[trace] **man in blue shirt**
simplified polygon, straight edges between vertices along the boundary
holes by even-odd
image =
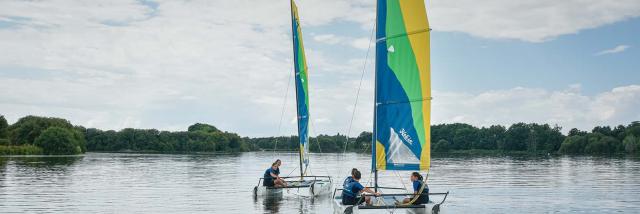
[[[380,193],[377,193],[372,190],[361,185],[359,181],[361,178],[361,173],[357,170],[353,171],[353,182],[348,183],[342,192],[342,203],[345,205],[357,205],[362,203],[362,198],[360,195],[361,193],[366,192],[371,193],[377,196],[380,196]],[[367,204],[371,204],[371,200],[370,196],[363,196]]]
[[[410,178],[412,182],[413,186],[414,193],[413,197],[407,198],[406,197],[403,201],[404,204],[408,204],[413,198],[417,196],[418,198],[411,204],[425,204],[429,202],[429,190],[428,186],[424,180],[423,182],[423,177],[417,172],[413,172]],[[420,191],[422,187],[422,192],[420,192]]]
[[[354,172],[359,171],[355,168],[354,167],[351,171],[351,176],[349,176],[344,180],[343,185],[343,189],[346,189],[347,188],[347,184],[348,184],[354,181],[353,177],[354,173]]]

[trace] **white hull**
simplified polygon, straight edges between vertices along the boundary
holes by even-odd
[[[424,204],[424,208],[392,208],[370,209],[360,209],[359,206],[351,205],[343,205],[340,197],[333,198],[333,206],[335,214],[348,214],[371,213],[399,213],[422,214],[437,214],[433,211],[433,207],[437,205],[434,203]],[[382,205],[374,200],[374,202],[371,202],[375,205]],[[436,213],[441,214],[444,212],[440,211]]]
[[[254,196],[266,196],[281,195],[286,193],[289,194],[293,194],[303,196],[308,196],[313,197],[323,195],[327,195],[331,192],[332,186],[332,182],[329,180],[317,180],[312,182],[310,186],[299,187],[281,188],[277,188],[261,186],[254,187]],[[311,182],[310,180],[305,182]]]

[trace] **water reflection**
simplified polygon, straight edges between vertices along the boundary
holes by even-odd
[[[282,194],[277,194],[275,195],[271,195],[260,198],[256,197],[255,198],[256,203],[257,203],[262,200],[262,206],[265,214],[266,213],[279,213],[280,211],[280,207],[283,201],[284,197]]]
[[[73,166],[77,162],[82,160],[85,156],[80,155],[78,156],[32,156],[16,157],[12,157],[9,159],[17,165],[21,167],[48,168],[55,168],[62,169]]]

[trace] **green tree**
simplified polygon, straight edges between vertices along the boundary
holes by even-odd
[[[620,142],[616,138],[609,136],[597,132],[595,133],[591,133],[587,136],[588,140],[588,144],[584,147],[584,152],[590,154],[612,154],[617,152],[621,150],[622,146]]]
[[[16,145],[33,144],[36,138],[45,130],[51,127],[58,127],[68,129],[73,129],[73,126],[67,120],[59,118],[55,118],[32,116],[27,116],[20,119],[15,123],[9,126],[9,135],[11,143]]]
[[[215,126],[207,124],[200,123],[196,123],[188,127],[188,131],[191,132],[201,131],[204,132],[220,132],[220,130],[215,127]]]
[[[567,154],[580,154],[584,152],[584,148],[587,144],[588,143],[587,138],[586,136],[577,135],[573,135],[568,137],[563,141],[559,150],[560,153]]]
[[[8,139],[8,126],[9,126],[6,119],[5,119],[3,115],[0,115],[0,145],[9,145],[10,143]]]
[[[472,148],[472,144],[478,139],[478,133],[477,128],[470,126],[472,127],[466,127],[458,129],[455,131],[455,135],[453,139],[452,147],[456,149],[470,149]]]
[[[51,155],[59,155],[78,154],[82,153],[82,146],[74,134],[71,130],[59,127],[51,127],[43,131],[41,135],[37,137],[35,141],[35,145],[43,149],[44,154]]]
[[[630,154],[640,154],[640,139],[635,136],[636,135],[631,134],[626,137],[625,138],[623,142],[624,147],[626,152]]]
[[[592,133],[599,133],[604,135],[609,136],[615,137],[612,130],[609,126],[595,126],[597,127],[593,128]]]
[[[504,137],[506,130],[504,126],[497,125],[493,125],[488,128],[483,127],[479,131],[478,135],[479,139],[475,140],[472,146],[475,150],[476,149],[494,150],[498,148],[498,145],[503,145]]]
[[[0,115],[0,139],[4,139],[8,137],[8,128],[9,126],[6,119],[5,119],[3,115]]]
[[[568,136],[582,136],[587,135],[587,132],[583,131],[578,130],[580,129],[574,128],[569,131]]]
[[[448,152],[450,150],[450,146],[449,142],[443,139],[441,139],[437,142],[436,142],[432,149],[435,152]]]
[[[530,128],[527,124],[523,123],[517,123],[510,126],[508,130],[506,131],[505,136],[504,150],[508,150],[523,151],[527,149],[528,144],[530,137],[531,132],[532,132]]]

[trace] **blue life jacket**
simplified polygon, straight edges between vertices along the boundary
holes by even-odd
[[[346,189],[348,184],[354,181],[355,181],[352,176],[349,176],[344,180],[343,185],[343,189]]]
[[[419,180],[413,182],[413,186],[414,192],[419,192],[419,191],[423,184],[425,185],[420,195],[416,201],[415,200],[414,204],[424,204],[428,203],[429,199],[429,189],[428,185],[424,184],[423,181]]]
[[[343,198],[347,198],[347,197],[351,198],[355,198],[361,190],[365,189],[364,188],[360,183],[354,180],[354,181],[347,184],[342,193]]]

